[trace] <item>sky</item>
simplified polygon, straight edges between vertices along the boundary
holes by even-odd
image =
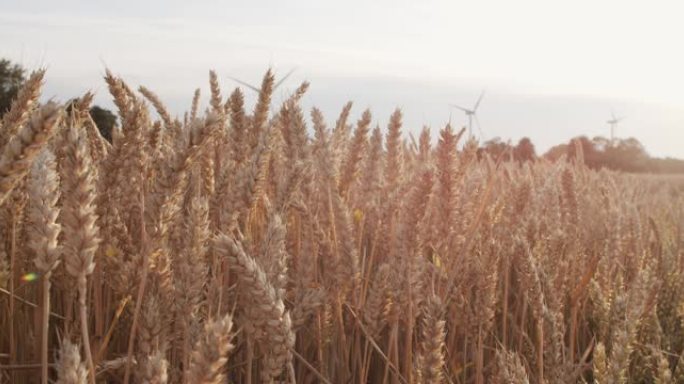
[[[460,127],[468,122],[463,113],[448,104],[472,106],[482,91],[487,91],[478,111],[480,126],[473,132],[484,141],[496,137],[514,142],[527,135],[541,152],[578,135],[609,136],[607,121],[612,113],[625,117],[616,130],[617,137],[637,137],[651,155],[684,158],[684,51],[681,47],[683,5],[676,1],[543,0],[417,1],[390,0],[329,2],[321,0],[291,1],[167,1],[0,0],[0,55],[31,69],[45,66],[48,70],[44,96],[65,100],[90,90],[97,92],[96,103],[112,108],[102,76],[106,66],[133,86],[143,85],[155,91],[174,113],[181,115],[189,107],[195,87],[208,94],[208,70],[217,70],[225,95],[237,84],[228,79],[232,76],[257,85],[267,68],[272,67],[278,76],[296,70],[276,92],[275,102],[281,101],[305,79],[312,85],[303,102],[307,109],[317,105],[331,125],[348,99],[354,101],[354,118],[370,107],[378,124],[385,126],[394,107],[403,109],[406,132],[416,133],[426,124],[436,133],[448,121]],[[248,101],[255,100],[250,91]]]

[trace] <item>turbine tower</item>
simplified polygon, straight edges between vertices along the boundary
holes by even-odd
[[[610,125],[610,140],[611,146],[614,142],[614,138],[615,130],[617,126],[620,121],[624,120],[625,117],[621,117],[617,118],[613,111],[611,114],[612,119],[611,119],[606,122]]]
[[[466,108],[458,105],[452,104],[450,106],[461,110],[465,113],[468,118],[468,127],[469,137],[473,137],[472,128],[473,118],[476,122],[481,136],[482,134],[478,118],[476,113],[479,106],[484,96],[485,92],[483,90],[476,102],[472,108]]]

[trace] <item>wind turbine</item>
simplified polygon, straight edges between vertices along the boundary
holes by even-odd
[[[617,126],[620,121],[624,120],[625,117],[621,117],[617,118],[613,111],[611,114],[612,119],[608,120],[607,122],[610,126],[610,140],[611,146],[614,142],[614,133]]]
[[[262,92],[261,91],[260,88],[248,83],[234,77],[228,77],[232,80],[244,86],[249,88],[258,93]],[[286,79],[292,75],[296,68],[295,68],[291,70],[277,82],[274,84],[273,91],[275,91]]]
[[[465,113],[468,118],[468,126],[469,136],[472,137],[472,124],[474,118],[478,126],[479,131],[481,136],[482,134],[480,127],[479,121],[476,114],[478,108],[484,96],[485,92],[483,90],[473,107],[469,109],[455,104],[451,104],[452,107],[459,109],[465,112]]]

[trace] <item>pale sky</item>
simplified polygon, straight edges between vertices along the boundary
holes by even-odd
[[[206,96],[208,69],[216,69],[226,95],[236,84],[227,79],[229,75],[256,84],[270,65],[281,75],[296,67],[296,71],[277,93],[278,101],[305,79],[313,83],[303,105],[321,107],[331,125],[346,100],[355,101],[355,118],[368,106],[383,127],[395,106],[404,110],[406,130],[415,133],[424,125],[430,125],[435,133],[449,119],[458,126],[467,123],[463,113],[449,108],[448,103],[471,105],[483,89],[488,90],[478,113],[484,139],[498,137],[515,141],[528,135],[540,151],[578,135],[607,135],[611,110],[627,118],[618,126],[617,137],[636,136],[652,155],[684,157],[684,21],[684,6],[676,1],[533,0],[449,1],[311,1],[169,1],[1,0],[0,5],[0,55],[31,68],[48,66],[45,96],[67,99],[91,89],[98,93],[96,103],[112,107],[102,77],[106,65],[134,86],[145,85],[157,92],[176,114],[188,109],[194,88],[201,86]]]

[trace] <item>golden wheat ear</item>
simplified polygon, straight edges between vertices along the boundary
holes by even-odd
[[[261,375],[263,382],[270,382],[280,376],[284,368],[292,363],[292,355],[291,350],[294,346],[295,338],[289,313],[263,268],[254,258],[246,254],[242,242],[225,235],[220,235],[215,241],[215,247],[221,256],[227,257],[233,270],[240,276],[239,285],[240,295],[254,304],[243,309],[243,315],[245,319],[245,329],[252,341],[260,342],[267,353],[263,361]]]
[[[56,384],[86,384],[88,381],[88,373],[85,364],[82,362],[79,347],[68,340],[63,340],[62,343],[56,364],[57,378]]]
[[[192,354],[190,365],[187,374],[188,383],[205,384],[220,384],[225,382],[226,376],[222,368],[228,360],[228,355],[234,346],[231,342],[233,335],[232,330],[233,324],[231,315],[226,315],[223,319],[215,321],[210,319],[205,325],[204,331]]]
[[[421,340],[421,348],[419,358],[421,372],[421,376],[425,383],[444,383],[444,377],[443,371],[445,362],[445,344],[446,332],[444,316],[444,308],[442,302],[437,296],[433,296],[427,301],[422,326],[423,330]]]
[[[76,282],[79,295],[79,312],[82,342],[84,347],[85,358],[89,368],[89,380],[91,384],[95,384],[95,370],[90,345],[88,316],[87,312],[88,276],[92,274],[95,267],[95,255],[101,241],[97,219],[95,201],[96,197],[95,170],[89,152],[84,132],[72,126],[67,135],[67,146],[66,153],[63,163],[63,187],[64,195],[62,215],[62,224],[64,228],[64,263],[66,271]]]
[[[55,103],[49,102],[32,115],[28,123],[19,130],[2,149],[2,154],[0,158],[0,205],[4,202],[20,181],[24,178],[35,159],[46,145],[55,132],[63,114],[62,109]]]
[[[45,70],[39,70],[32,73],[19,92],[17,96],[13,101],[8,112],[2,117],[2,121],[0,125],[0,148],[4,146],[17,131],[26,123],[38,100],[43,83]]]
[[[42,315],[40,332],[41,338],[41,376],[43,384],[48,384],[48,353],[51,279],[53,271],[60,261],[60,250],[57,242],[61,231],[61,226],[57,221],[59,214],[58,201],[60,197],[59,184],[59,178],[56,168],[56,161],[54,155],[46,149],[38,157],[31,169],[27,183],[28,199],[27,216],[30,227],[28,232],[29,246],[34,254],[34,263],[42,278]]]
[[[500,383],[512,383],[529,384],[530,382],[525,368],[518,353],[502,350],[496,350],[497,378]]]

